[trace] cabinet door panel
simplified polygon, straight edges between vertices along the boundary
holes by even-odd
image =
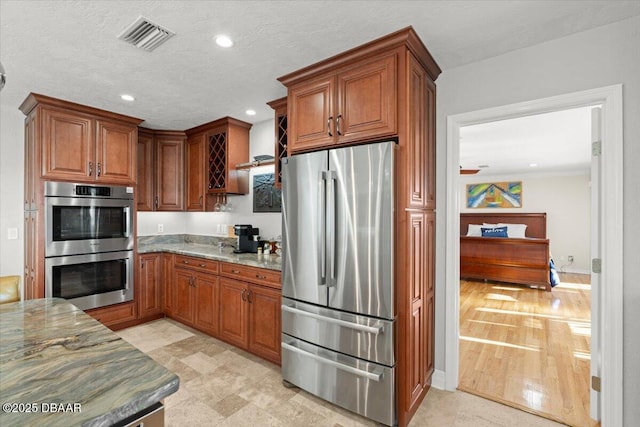
[[[242,282],[220,277],[219,294],[220,327],[219,332],[221,338],[241,348],[246,349],[248,345],[248,305],[244,300],[248,291],[248,285]]]
[[[43,125],[42,150],[43,155],[42,162],[42,173],[44,178],[71,180],[81,180],[94,179],[97,165],[93,164],[90,171],[89,161],[93,163],[94,153],[94,148],[92,132],[92,121],[90,117],[75,113],[68,113],[54,109],[48,109],[42,108]]]
[[[186,211],[205,211],[205,196],[206,192],[205,183],[205,162],[206,158],[205,151],[205,134],[199,134],[188,138],[186,146]]]
[[[135,183],[136,177],[136,157],[137,127],[135,126],[100,120],[96,120],[96,179],[105,182],[123,184],[131,184]]]
[[[250,310],[249,329],[250,333],[249,350],[258,355],[279,364],[280,363],[281,343],[281,297],[280,292],[275,290],[252,285],[250,288],[250,293],[248,298]]]
[[[140,255],[138,283],[139,283],[139,316],[142,318],[162,313],[162,291],[160,286],[162,278],[162,266],[160,254],[144,254]]]
[[[335,119],[332,114],[335,86],[335,78],[332,76],[289,88],[289,128],[288,135],[290,142],[289,148],[294,152],[333,144],[335,140],[335,135],[334,131]]]
[[[175,269],[173,276],[173,295],[171,307],[172,315],[178,320],[189,325],[193,325],[194,319],[194,310],[192,301],[193,287],[194,280],[193,275],[189,270],[179,269]]]
[[[137,146],[137,181],[136,183],[137,211],[153,211],[154,185],[154,156],[153,137],[149,134],[139,132]]]
[[[156,196],[156,210],[167,211],[182,211],[184,206],[183,183],[183,148],[184,143],[182,139],[158,139],[156,141],[156,153],[157,157],[156,166],[156,186],[155,190]]]
[[[196,327],[212,335],[218,335],[218,277],[204,274],[196,274],[195,300],[194,304],[195,308],[195,323]]]
[[[396,117],[397,94],[396,83],[396,55],[395,53],[384,58],[355,67],[338,75],[338,106],[335,112],[336,132],[339,143],[370,139],[387,135],[391,136],[397,134]]]

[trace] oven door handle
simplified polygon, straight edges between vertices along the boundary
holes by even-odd
[[[124,206],[125,223],[126,231],[125,229],[124,237],[128,237],[127,238],[131,236],[131,208],[127,205],[125,208]]]

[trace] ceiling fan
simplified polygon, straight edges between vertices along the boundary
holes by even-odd
[[[476,174],[481,170],[479,169],[463,169],[461,165],[460,168],[460,174],[463,175],[469,175]]]

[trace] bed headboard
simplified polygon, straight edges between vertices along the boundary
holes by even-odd
[[[460,213],[460,235],[464,237],[467,233],[469,224],[478,224],[489,223],[493,224],[500,223],[514,223],[527,225],[525,236],[532,238],[540,238],[547,239],[546,228],[546,213]]]

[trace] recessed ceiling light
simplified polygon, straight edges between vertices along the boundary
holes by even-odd
[[[529,166],[532,167],[536,167],[539,165],[536,163],[530,163]]]
[[[224,35],[217,35],[215,39],[216,44],[222,47],[227,48],[233,46],[233,42],[228,36]]]
[[[482,164],[477,166],[477,167],[481,169],[486,168],[487,168],[490,166],[486,164]]]
[[[122,96],[121,94],[121,99],[125,101],[129,101],[130,102],[135,100],[135,98],[131,95],[127,94],[123,94]]]
[[[251,109],[247,109],[245,113],[248,115],[252,116],[256,115],[256,111]]]

